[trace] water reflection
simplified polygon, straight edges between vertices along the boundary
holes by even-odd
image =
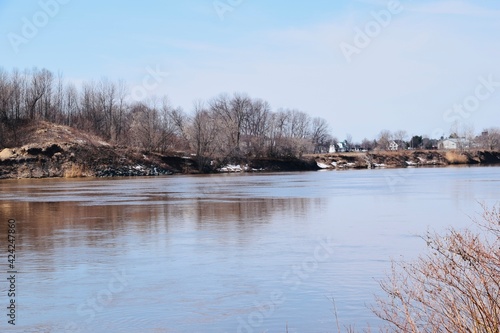
[[[119,237],[132,233],[143,238],[164,233],[169,233],[193,227],[197,230],[205,230],[233,234],[233,232],[242,233],[257,231],[260,227],[286,215],[295,217],[308,216],[313,202],[316,208],[324,199],[295,198],[289,199],[248,199],[229,198],[220,200],[194,199],[185,200],[176,204],[167,203],[150,205],[146,199],[143,205],[88,205],[84,203],[67,201],[55,202],[0,202],[0,219],[16,218],[18,234],[23,236],[16,242],[21,250],[26,245],[33,251],[53,251],[55,247],[99,246]],[[4,240],[7,236],[7,224],[0,224],[0,236]]]

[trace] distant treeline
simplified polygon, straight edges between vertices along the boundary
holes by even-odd
[[[126,84],[122,81],[114,82],[104,79],[97,82],[85,82],[78,88],[73,84],[65,83],[62,77],[47,70],[34,68],[30,70],[8,72],[0,68],[0,148],[19,144],[24,126],[28,123],[41,120],[69,126],[97,135],[114,144],[130,146],[153,152],[189,151],[195,154],[202,160],[208,161],[212,158],[275,157],[296,157],[306,153],[316,153],[327,152],[332,141],[327,120],[320,118],[313,118],[301,111],[285,109],[273,111],[268,102],[241,94],[222,94],[210,100],[196,102],[190,114],[172,106],[166,97],[139,102],[131,100]]]

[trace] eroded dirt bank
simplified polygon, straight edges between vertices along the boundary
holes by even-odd
[[[128,147],[112,145],[99,138],[68,127],[44,122],[40,122],[26,129],[24,143],[18,147],[0,149],[0,179],[15,178],[80,177],[152,176],[182,173],[189,174],[204,172],[217,172],[223,165],[212,163],[209,167],[200,168],[196,158],[192,155],[180,152],[166,155],[146,152]],[[232,162],[242,166],[244,170],[261,171],[296,171],[317,170],[318,167],[314,159],[272,159],[260,158],[258,159],[248,159]]]

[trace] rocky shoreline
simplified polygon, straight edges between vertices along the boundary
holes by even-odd
[[[426,150],[404,150],[406,151],[384,152],[329,154],[314,157],[321,169],[336,169],[338,170],[347,169],[396,168],[438,166],[459,165],[483,165],[500,164],[500,152],[494,151],[448,151]]]

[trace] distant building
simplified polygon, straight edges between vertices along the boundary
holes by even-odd
[[[393,151],[397,151],[399,149],[400,145],[395,141],[391,141],[389,144],[389,150]]]
[[[448,139],[441,141],[439,144],[439,148],[441,149],[450,150],[454,150],[459,148],[459,140],[457,139]]]
[[[337,145],[338,149],[336,150],[339,152],[347,152],[348,150],[347,144],[344,142],[339,142]]]
[[[448,138],[450,139],[446,139],[439,142],[438,147],[439,149],[450,150],[462,149],[466,149],[470,147],[470,142],[464,138]]]
[[[330,145],[329,149],[329,153],[346,152],[348,151],[347,145],[343,142],[339,142],[339,143],[331,145]]]

